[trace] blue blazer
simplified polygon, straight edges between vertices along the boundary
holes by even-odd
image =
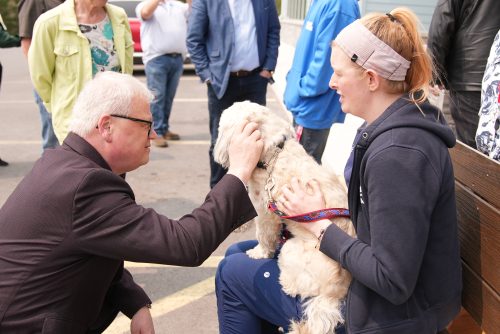
[[[226,90],[229,78],[230,64],[234,42],[234,27],[229,5],[227,0],[193,0],[188,24],[187,47],[197,74],[203,82],[210,80],[213,89],[219,99],[223,96]],[[255,19],[258,49],[260,66],[265,69],[274,70],[276,65],[278,53],[280,27],[275,0],[251,0],[253,6]]]

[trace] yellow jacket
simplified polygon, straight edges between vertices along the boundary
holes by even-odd
[[[48,110],[52,115],[52,121],[55,133],[59,141],[63,141],[67,134],[73,106],[79,93],[87,81],[92,80],[92,64],[89,43],[78,27],[73,0],[67,0],[62,4],[41,15],[35,23],[32,41],[28,55],[30,73],[33,84]],[[117,52],[122,72],[131,74],[133,70],[133,43],[130,28],[124,9],[106,3],[105,8],[112,25],[114,46]]]

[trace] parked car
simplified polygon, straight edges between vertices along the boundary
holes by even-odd
[[[108,0],[112,4],[118,6],[124,9],[128,17],[129,23],[131,30],[134,43],[134,54],[133,58],[136,65],[143,65],[142,58],[143,53],[140,41],[140,31],[141,21],[137,18],[135,10],[136,6],[143,0]],[[184,61],[184,69],[195,69],[191,62],[188,54]]]
[[[134,64],[142,64],[142,49],[140,41],[140,28],[141,22],[137,17],[135,11],[136,6],[142,1],[140,0],[109,0],[109,3],[120,7],[124,9],[128,17],[129,23],[131,30],[134,43],[134,54],[133,58],[134,60]]]

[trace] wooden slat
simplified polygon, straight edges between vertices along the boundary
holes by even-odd
[[[447,332],[450,334],[485,334],[482,330],[479,325],[466,310],[462,306],[462,308],[459,314],[452,322],[447,328]]]
[[[477,196],[459,182],[456,182],[456,190],[457,212],[459,227],[459,233],[461,248],[461,256],[463,260],[472,270],[480,275],[492,288],[497,294],[500,290],[500,272],[499,268],[500,240],[500,213],[498,209],[493,207]]]
[[[493,334],[499,332],[500,326],[500,298],[499,294],[492,290],[488,285],[483,282],[479,276],[475,274],[469,266],[463,262],[463,288],[462,305],[471,315],[476,322],[480,325],[484,332]]]
[[[484,199],[494,207],[500,208],[500,163],[483,155],[477,151],[457,141],[457,145],[452,149],[450,149],[450,154],[452,158],[455,176],[457,180],[466,185],[475,193]]]
[[[500,164],[463,144],[459,142],[450,152],[454,166],[456,191],[457,209],[463,273],[463,306],[478,323],[485,333],[498,333],[500,329],[500,272],[498,268],[500,261]]]

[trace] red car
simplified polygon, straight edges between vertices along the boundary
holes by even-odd
[[[142,49],[140,41],[140,28],[141,22],[137,17],[135,11],[136,6],[142,1],[140,0],[109,0],[109,3],[123,8],[125,11],[128,17],[134,43],[134,54],[133,58],[134,60],[134,64],[142,64]]]

